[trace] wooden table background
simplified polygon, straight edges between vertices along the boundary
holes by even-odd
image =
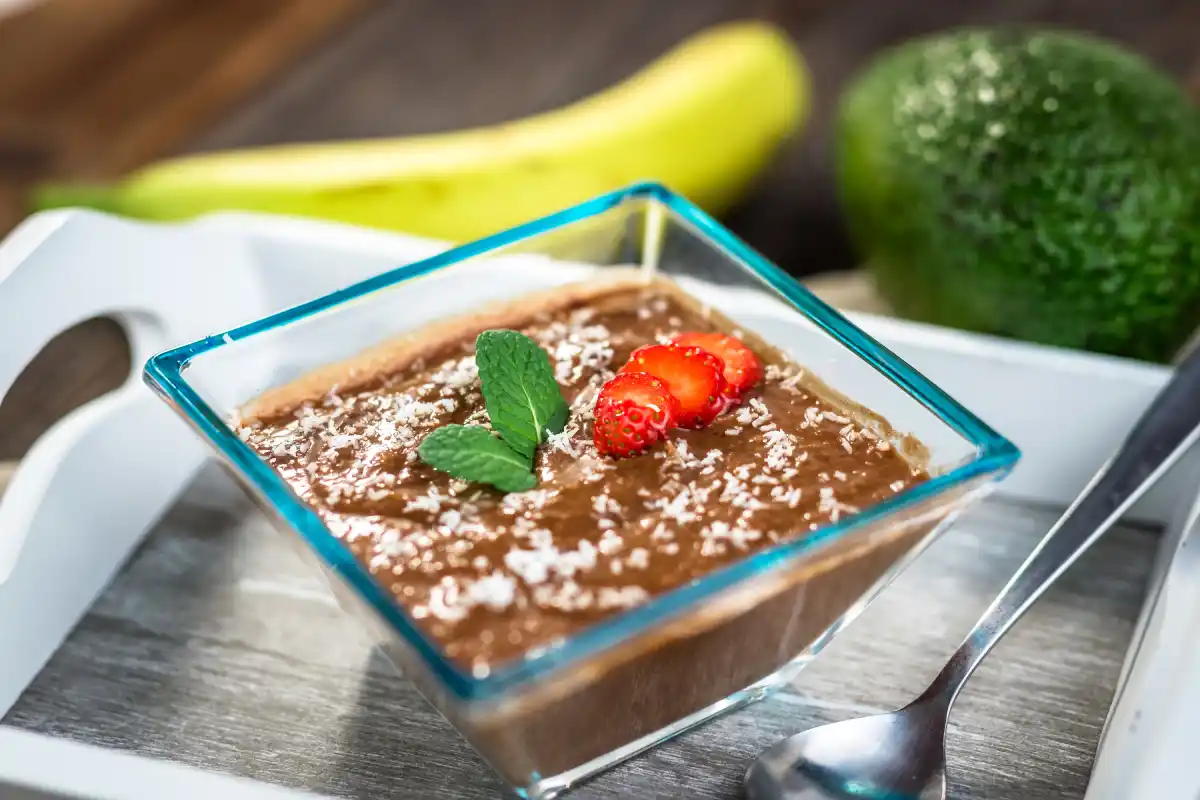
[[[968,23],[1045,22],[1084,28],[1126,42],[1200,89],[1200,5],[1194,0],[656,0],[474,0],[469,4],[421,0],[50,0],[23,16],[0,21],[0,232],[22,216],[22,187],[47,175],[104,178],[166,153],[288,141],[428,132],[494,122],[559,106],[621,79],[688,34],[722,19],[750,16],[772,19],[791,31],[815,74],[815,104],[808,132],[782,155],[753,199],[728,219],[735,230],[789,271],[802,275],[852,266],[826,167],[828,123],[840,87],[880,47],[932,30]],[[207,475],[152,537],[5,723],[355,797],[486,797],[498,787],[471,753],[371,651],[255,516],[219,476]],[[941,543],[803,676],[795,692],[696,732],[604,777],[580,792],[585,797],[681,795],[731,798],[748,759],[767,742],[810,724],[900,702],[923,682],[1054,516],[1045,511],[993,503]],[[1000,800],[1079,796],[1154,550],[1149,534],[1125,528],[1104,540],[1031,614],[974,680],[956,713],[951,739],[952,797]],[[0,404],[0,459],[14,457],[61,414],[120,383],[131,367],[118,326],[98,319],[53,342]],[[284,558],[282,575],[267,568]]]
[[[826,160],[829,122],[839,91],[851,75],[882,48],[918,34],[959,25],[1003,22],[1060,24],[1089,30],[1127,43],[1200,90],[1200,4],[1194,0],[609,0],[472,0],[467,4],[430,0],[42,0],[32,11],[0,22],[0,233],[23,214],[22,187],[45,176],[106,178],[167,153],[293,141],[422,133],[496,122],[560,106],[622,79],[686,36],[708,25],[741,16],[770,19],[792,33],[814,75],[815,104],[807,132],[784,153],[754,197],[727,221],[752,244],[796,275],[850,268],[855,262],[842,231]],[[0,459],[18,456],[45,427],[68,411],[118,385],[131,369],[120,330],[111,323],[96,320],[61,338],[0,404]]]

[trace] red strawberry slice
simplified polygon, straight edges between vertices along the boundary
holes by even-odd
[[[756,354],[740,340],[735,337],[720,333],[709,333],[693,332],[679,335],[673,339],[673,343],[690,347],[698,347],[719,357],[724,363],[723,377],[726,381],[726,394],[735,402],[740,402],[742,395],[763,380],[764,372],[763,364]]]
[[[710,423],[729,404],[724,395],[725,383],[723,375],[724,365],[720,358],[700,348],[671,344],[658,344],[640,348],[633,353],[621,372],[646,372],[665,382],[670,392],[679,401],[680,413],[677,423],[678,427],[701,428]]]
[[[594,412],[593,439],[600,453],[617,457],[625,457],[637,454],[663,438],[666,431],[675,426],[679,412],[679,404],[664,382],[649,374],[637,372],[622,372],[604,385],[597,399]]]

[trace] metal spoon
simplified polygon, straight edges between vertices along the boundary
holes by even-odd
[[[970,675],[995,644],[1056,579],[1103,533],[1200,437],[1200,348],[1195,349],[1181,361],[1172,379],[1151,404],[1120,447],[1048,533],[987,610],[932,683],[917,699],[898,711],[830,724],[803,732],[769,747],[747,771],[744,784],[749,800],[813,800],[945,798],[945,736],[950,708]]]

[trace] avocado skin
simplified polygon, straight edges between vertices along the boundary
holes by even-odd
[[[1169,361],[1200,324],[1200,114],[1176,83],[1140,58],[1108,42],[1069,32],[1011,29],[971,29],[914,41],[879,57],[844,94],[837,119],[837,183],[849,230],[886,300],[902,317],[1031,341],[1153,361]]]

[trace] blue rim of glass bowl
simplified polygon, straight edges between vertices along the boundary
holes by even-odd
[[[497,234],[391,270],[335,292],[228,331],[156,355],[147,362],[144,375],[148,385],[175,406],[327,564],[381,615],[422,659],[437,678],[458,697],[468,700],[484,699],[512,690],[549,672],[595,654],[675,617],[698,602],[853,530],[920,503],[973,479],[1009,471],[1020,457],[1018,449],[880,343],[866,334],[692,203],[656,183],[639,183]],[[475,675],[452,663],[415,625],[411,618],[286,484],[230,427],[222,416],[193,389],[182,373],[194,358],[214,349],[304,319],[370,293],[605,212],[631,200],[658,201],[717,246],[763,279],[795,308],[909,394],[977,449],[974,459],[838,523],[826,526],[800,539],[776,545],[579,632],[558,645],[499,667],[485,675]]]

